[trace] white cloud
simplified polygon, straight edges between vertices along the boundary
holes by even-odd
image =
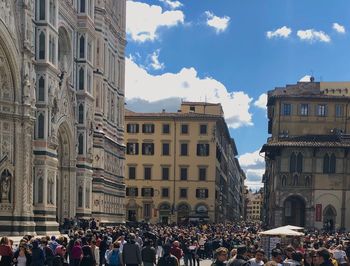
[[[288,38],[292,31],[291,28],[287,27],[288,26],[284,26],[274,31],[268,31],[266,34],[266,35],[269,39],[274,38]]]
[[[254,189],[259,188],[263,186],[262,181],[262,177],[265,171],[265,164],[264,153],[260,154],[259,153],[260,149],[251,153],[246,153],[242,155],[238,158],[241,167],[244,171],[246,175],[247,179],[245,180],[245,184]]]
[[[127,1],[127,21],[126,30],[129,35],[133,41],[143,42],[148,41],[155,41],[158,37],[157,30],[161,27],[170,27],[185,23],[184,22],[184,15],[182,11],[178,10],[167,11],[163,12],[162,7],[155,5],[149,5],[145,3],[130,1]]]
[[[126,59],[126,86],[128,89],[126,95],[128,106],[130,109],[129,101],[132,99],[139,99],[145,103],[147,103],[146,108],[151,103],[160,101],[171,98],[176,98],[188,101],[205,101],[215,103],[221,103],[225,114],[226,121],[229,127],[234,128],[245,126],[253,125],[252,120],[252,114],[248,111],[252,100],[245,92],[241,91],[229,92],[225,86],[220,82],[211,77],[199,77],[197,71],[193,68],[183,68],[177,73],[166,73],[159,75],[151,75],[143,68],[137,65],[130,57]],[[142,111],[147,112],[147,110]]]
[[[322,42],[330,42],[331,40],[330,36],[325,33],[322,31],[316,31],[313,29],[309,29],[307,30],[298,30],[297,35],[301,40],[303,40],[311,42],[319,41]]]
[[[300,79],[299,82],[310,82],[311,75],[310,77],[310,75],[306,75]]]
[[[332,28],[339,33],[345,33],[346,31],[344,26],[337,23],[333,23],[333,24]]]
[[[214,28],[217,33],[224,32],[227,28],[230,21],[230,17],[226,16],[222,17],[215,16],[212,12],[208,11],[206,11],[205,14],[207,17],[207,22],[206,20],[207,25]]]
[[[182,7],[183,5],[180,1],[172,0],[158,0],[161,2],[165,4],[171,8],[172,9],[176,9]]]
[[[160,62],[158,58],[159,56],[160,51],[159,49],[155,51],[149,56],[151,61],[150,66],[155,70],[159,70],[164,69],[165,65],[165,64]]]
[[[265,110],[266,109],[267,99],[267,95],[268,94],[264,93],[260,95],[258,99],[258,101],[257,99],[254,103],[254,107],[255,106],[259,108],[261,108]]]

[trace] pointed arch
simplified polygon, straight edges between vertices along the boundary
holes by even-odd
[[[296,156],[294,152],[292,152],[292,154],[290,156],[290,173],[292,173],[296,172]]]
[[[329,172],[331,173],[335,173],[336,171],[336,157],[334,153],[332,153],[330,159]]]
[[[83,190],[82,186],[79,186],[78,191],[78,207],[83,207]]]
[[[303,156],[301,152],[299,152],[297,156],[297,164],[296,168],[298,169],[296,169],[298,173],[302,173],[303,167]]]
[[[82,102],[79,106],[78,111],[78,122],[79,124],[83,124],[84,122],[84,105]]]
[[[328,153],[326,153],[323,158],[323,173],[329,173],[329,165],[330,159]]]
[[[45,50],[46,39],[45,34],[42,30],[39,35],[39,59],[45,59],[45,51],[46,49]]]

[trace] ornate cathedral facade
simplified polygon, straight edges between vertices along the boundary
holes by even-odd
[[[78,217],[87,219],[93,217],[106,225],[124,222],[125,217],[124,202],[125,193],[124,182],[124,163],[125,159],[124,134],[124,118],[125,28],[126,0],[0,0],[0,204],[0,230],[2,234],[21,235],[28,233],[58,232],[58,225],[66,219]]]

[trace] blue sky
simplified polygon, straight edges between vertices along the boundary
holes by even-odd
[[[349,81],[350,41],[348,30],[350,26],[350,1],[302,0],[180,0],[129,0],[127,4],[127,27],[128,43],[126,53],[126,96],[127,108],[137,111],[174,111],[178,109],[181,99],[197,101],[219,102],[223,105],[226,119],[238,148],[240,162],[247,175],[247,184],[254,188],[260,186],[261,176],[264,171],[264,161],[258,152],[268,136],[265,104],[267,91],[279,86],[295,83],[307,75],[313,75],[317,81]]]

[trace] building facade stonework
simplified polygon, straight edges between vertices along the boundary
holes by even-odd
[[[261,151],[265,152],[266,166],[266,171],[263,178],[264,186],[264,206],[263,215],[267,224],[273,227],[289,224],[327,230],[350,229],[350,214],[347,203],[350,199],[350,181],[349,177],[350,169],[350,134],[349,119],[350,83],[342,82],[316,82],[312,80],[308,82],[303,82],[269,91],[267,106],[269,122],[268,131],[271,135]]]
[[[124,152],[124,117],[125,27],[125,0],[0,0],[0,161],[0,232],[13,235],[26,233],[57,232],[59,223],[63,222],[65,218],[86,218],[93,217],[106,224],[124,222]]]
[[[245,176],[237,159],[237,151],[234,140],[230,136],[223,114],[221,104],[198,102],[182,102],[180,110],[176,113],[167,112],[151,113],[139,113],[127,111],[125,116],[126,130],[125,138],[126,146],[126,219],[131,222],[138,221],[143,221],[168,224],[172,223],[203,222],[216,222],[235,221],[239,220],[243,212],[243,188]]]

